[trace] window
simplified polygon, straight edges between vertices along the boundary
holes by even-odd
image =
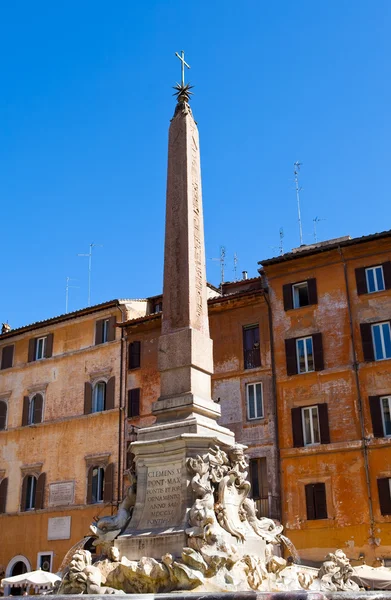
[[[141,367],[140,366],[141,342],[139,341],[134,341],[129,344],[129,369],[133,369]]]
[[[52,356],[53,344],[53,334],[47,334],[46,336],[42,336],[37,338],[33,338],[29,340],[28,357],[28,362],[31,362],[44,359],[45,358],[49,358]]]
[[[313,346],[312,341],[312,336],[304,338],[300,338],[296,340],[297,369],[297,373],[303,373],[316,370],[314,368]]]
[[[114,463],[110,463],[105,466],[101,464],[95,464],[90,466],[88,470],[87,493],[87,503],[92,504],[104,502],[112,502],[113,498],[114,470]]]
[[[136,388],[128,390],[128,418],[131,418],[140,416],[140,388]]]
[[[95,345],[108,342],[115,340],[115,334],[116,318],[117,317],[113,316],[108,318],[98,320],[95,324]]]
[[[27,511],[35,509],[42,509],[44,506],[44,497],[46,478],[46,473],[42,473],[38,476],[31,474],[26,474],[23,479],[21,509],[23,511]]]
[[[327,519],[327,515],[326,492],[324,483],[313,483],[305,486],[306,503],[307,513],[307,520]]]
[[[6,513],[7,489],[8,491],[8,478],[3,478],[0,483],[0,514],[2,514]]]
[[[261,366],[260,353],[260,348],[259,325],[252,325],[243,327],[243,338],[244,360],[244,369],[249,369],[256,368]]]
[[[287,374],[290,375],[300,374],[315,371],[319,371],[324,369],[323,347],[321,332],[301,338],[285,339]]]
[[[1,370],[5,369],[10,368],[13,366],[14,346],[15,345],[11,345],[7,346],[4,346],[2,350],[1,365]]]
[[[250,420],[263,418],[264,415],[263,410],[263,402],[262,387],[262,383],[250,383],[246,385],[247,409],[247,418]]]
[[[299,407],[291,409],[293,443],[294,447],[302,447],[317,444],[325,444],[330,443],[330,437],[328,415],[328,407],[326,403],[322,403],[306,407]]]
[[[99,381],[94,385],[93,392],[93,397],[92,412],[99,412],[105,410],[106,390],[106,383],[103,381]]]
[[[384,291],[385,287],[383,272],[383,268],[380,264],[380,266],[372,267],[365,269],[366,274],[366,278],[367,288],[368,293],[371,293],[379,291]]]
[[[380,509],[382,515],[391,515],[391,478],[379,478],[377,480],[378,490]]]
[[[5,430],[7,426],[7,402],[3,400],[0,400],[0,431]]]
[[[375,360],[382,360],[386,359],[391,358],[391,337],[390,322],[377,323],[379,324],[372,325],[372,332],[373,342],[374,348]]]
[[[22,425],[26,426],[27,425],[37,424],[42,422],[43,410],[43,397],[41,393],[36,393],[30,398],[29,396],[25,396],[23,406]]]
[[[40,569],[44,571],[51,572],[52,566],[53,556],[53,552],[51,551],[47,551],[49,552],[38,552],[37,569]]]
[[[94,467],[92,475],[92,503],[96,503],[103,502],[104,482],[104,467]]]
[[[152,313],[158,313],[162,311],[162,301],[157,301],[159,302],[155,302],[152,307]]]
[[[305,446],[309,445],[320,444],[320,430],[319,425],[318,406],[311,406],[313,407],[302,408],[303,431],[304,443]]]
[[[358,268],[355,270],[357,293],[359,295],[391,289],[391,261],[386,262],[378,265]]]
[[[391,396],[370,396],[369,401],[374,437],[386,437],[391,436]]]
[[[251,458],[249,464],[249,474],[251,485],[251,496],[255,502],[258,512],[258,517],[265,517],[269,516],[268,480],[267,473],[267,461],[266,457],[261,457],[259,458]]]
[[[311,305],[317,304],[318,300],[317,295],[317,286],[315,277],[308,280],[292,284],[291,283],[283,285],[283,293],[284,309],[285,311]]]

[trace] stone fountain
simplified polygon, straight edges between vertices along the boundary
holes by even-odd
[[[116,515],[102,518],[90,528],[103,557],[93,564],[89,551],[78,550],[65,570],[57,594],[81,594],[159,593],[189,590],[204,592],[270,591],[300,589],[357,590],[358,586],[350,580],[351,568],[342,550],[330,556],[321,571],[289,564],[281,557],[282,525],[270,519],[257,517],[254,503],[251,499],[245,447],[235,443],[234,434],[217,423],[221,408],[211,399],[211,375],[213,371],[212,342],[209,335],[206,283],[199,136],[189,103],[190,86],[184,82],[184,58],[182,54],[182,83],[176,87],[177,102],[169,133],[164,272],[164,308],[159,349],[159,367],[162,393],[151,409],[157,420],[153,425],[139,430],[137,441],[132,444],[131,450],[135,457],[135,469],[129,473],[130,484]]]

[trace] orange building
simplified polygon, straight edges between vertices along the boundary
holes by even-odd
[[[210,331],[214,349],[214,374],[212,378],[212,398],[221,404],[221,416],[220,423],[234,431],[237,441],[248,446],[247,454],[250,459],[250,475],[253,487],[253,496],[258,506],[259,515],[279,518],[279,492],[278,461],[276,439],[276,411],[271,359],[268,304],[262,286],[260,277],[224,285],[222,297],[213,287],[208,286]],[[128,345],[127,400],[127,438],[129,442],[136,439],[138,427],[152,423],[154,419],[151,414],[151,404],[158,399],[160,391],[160,379],[157,367],[158,341],[161,325],[162,296],[149,299],[149,314],[123,324]]]
[[[123,450],[122,415],[120,407],[124,405],[121,364],[125,359],[125,345],[115,324],[145,311],[145,302],[113,301],[12,330],[4,326],[0,341],[0,564],[7,577],[40,567],[54,571],[58,569],[67,551],[88,533],[88,524],[104,510],[109,513],[122,493]]]
[[[355,239],[343,238],[299,248],[291,253],[261,262],[268,286],[271,306],[277,393],[279,440],[281,462],[282,518],[286,534],[295,544],[302,559],[320,562],[328,551],[341,547],[352,560],[363,556],[369,565],[379,558],[391,559],[391,418],[391,338],[390,331],[391,309],[391,231]]]

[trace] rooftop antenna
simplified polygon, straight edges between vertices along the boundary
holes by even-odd
[[[314,241],[316,244],[318,240],[317,237],[317,224],[318,222],[326,220],[327,219],[316,217],[313,219],[314,227],[314,234],[313,232],[314,237]]]
[[[226,254],[225,247],[221,245],[220,250],[220,257],[218,258],[212,258],[209,260],[215,261],[220,261],[221,279],[220,288],[222,293],[224,281],[225,281],[225,258]]]
[[[302,189],[299,185],[298,175],[299,175],[300,168],[302,164],[298,161],[297,160],[294,164],[294,178],[296,191],[296,195],[298,212],[299,231],[300,237],[300,246],[304,245],[303,244],[302,224],[301,220],[300,201],[300,192]]]
[[[77,280],[69,277],[66,277],[65,299],[65,312],[67,315],[68,311],[69,291],[70,288],[77,288],[80,286],[69,285],[70,280],[71,281],[75,281]]]
[[[282,255],[284,254],[283,245],[284,231],[282,227],[281,227],[279,231],[280,240],[280,244],[279,247],[280,255]]]
[[[89,243],[91,244],[89,246],[90,250],[88,254],[78,254],[78,256],[85,257],[89,257],[88,266],[88,303],[87,307],[91,305],[91,280],[92,258],[92,251],[94,247],[103,247],[102,245],[93,243]]]
[[[236,283],[237,279],[237,269],[238,257],[236,253],[235,251],[233,260],[234,264],[234,280]]]

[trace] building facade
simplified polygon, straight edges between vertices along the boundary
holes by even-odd
[[[261,263],[268,284],[272,313],[277,396],[282,497],[282,519],[286,534],[295,544],[302,559],[320,562],[328,552],[341,547],[352,560],[364,557],[369,565],[381,558],[391,559],[391,506],[390,495],[391,473],[390,417],[391,387],[391,231],[356,239],[344,238],[311,246],[302,247],[291,253]]]

